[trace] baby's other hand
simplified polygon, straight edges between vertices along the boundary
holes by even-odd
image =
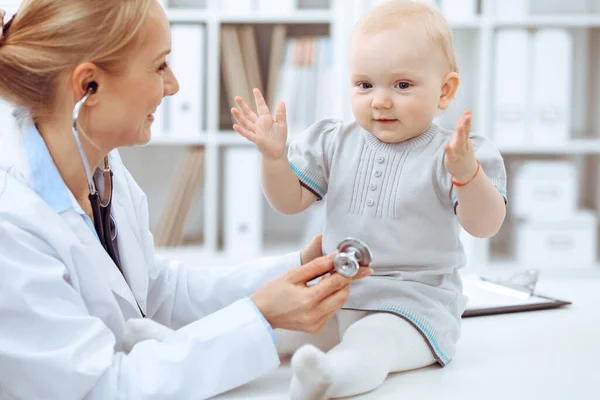
[[[456,125],[456,130],[450,142],[445,145],[444,150],[445,150],[444,165],[447,171],[453,178],[456,182],[468,182],[477,171],[478,165],[474,150],[473,144],[469,138],[472,118],[470,110],[467,110],[459,119]]]
[[[253,92],[257,109],[257,113],[253,112],[240,96],[235,97],[235,101],[239,105],[241,112],[236,108],[232,108],[231,112],[238,123],[233,125],[234,130],[247,139],[255,144],[259,150],[265,157],[273,159],[278,159],[284,155],[287,135],[286,111],[284,102],[279,102],[276,107],[276,117],[274,121],[272,116],[261,92],[255,88]]]

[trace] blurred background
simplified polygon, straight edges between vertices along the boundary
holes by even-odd
[[[346,52],[349,32],[356,21],[370,8],[382,1],[350,0],[162,0],[172,27],[173,50],[169,60],[182,88],[176,96],[163,101],[154,124],[152,142],[146,146],[120,150],[125,163],[148,197],[151,227],[159,253],[195,261],[232,263],[299,249],[323,227],[323,203],[295,216],[282,216],[270,209],[261,192],[258,179],[258,150],[233,131],[230,112],[235,94],[249,100],[252,86],[262,89],[270,106],[279,99],[287,103],[291,138],[319,118],[330,117],[351,120]],[[503,154],[508,172],[508,217],[499,234],[490,240],[481,240],[462,234],[471,267],[483,268],[532,267],[543,269],[598,269],[598,238],[600,127],[599,107],[600,79],[600,0],[428,0],[440,7],[453,29],[461,76],[461,86],[452,107],[436,122],[451,129],[465,108],[473,110],[474,132],[490,137]],[[0,0],[0,6],[12,13],[20,1]],[[0,122],[7,117],[7,105],[1,105]]]

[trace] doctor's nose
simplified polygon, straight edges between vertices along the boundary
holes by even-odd
[[[176,94],[179,90],[179,85],[178,81],[173,72],[170,68],[165,69],[164,84],[164,96],[172,96]]]
[[[387,95],[386,91],[380,90],[379,91],[375,91],[374,96],[372,100],[372,107],[376,109],[388,109],[392,107],[392,102],[390,96]]]

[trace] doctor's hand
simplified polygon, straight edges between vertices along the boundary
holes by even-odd
[[[244,100],[238,96],[234,97],[242,112],[236,108],[232,108],[231,112],[238,123],[233,125],[234,130],[251,142],[255,143],[257,147],[264,157],[275,159],[281,158],[285,153],[285,148],[287,137],[286,108],[284,102],[279,102],[276,106],[276,116],[275,121],[273,118],[262,94],[256,87],[253,92],[257,109],[257,113],[253,112]]]
[[[323,257],[322,248],[322,233],[314,237],[310,242],[301,252],[301,264],[303,265],[319,257]]]
[[[364,278],[372,274],[372,270],[367,267],[361,267],[357,275],[353,278],[347,278],[337,273],[326,276],[310,287],[306,283],[333,270],[333,259],[337,252],[329,255],[317,258],[306,264],[291,270],[285,274],[268,282],[250,297],[273,328],[279,328],[306,332],[314,334],[320,332],[326,324],[347,301],[352,281]]]

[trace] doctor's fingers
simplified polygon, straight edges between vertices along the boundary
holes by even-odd
[[[257,114],[252,111],[248,105],[241,97],[237,96],[234,99],[242,111],[244,116],[250,120],[251,122],[255,123],[258,118]]]
[[[314,285],[309,288],[312,292],[312,296],[317,302],[322,303],[324,300],[332,295],[344,290],[347,290],[352,282],[352,279],[348,278],[336,273],[334,273],[329,276],[323,277],[318,283]]]

